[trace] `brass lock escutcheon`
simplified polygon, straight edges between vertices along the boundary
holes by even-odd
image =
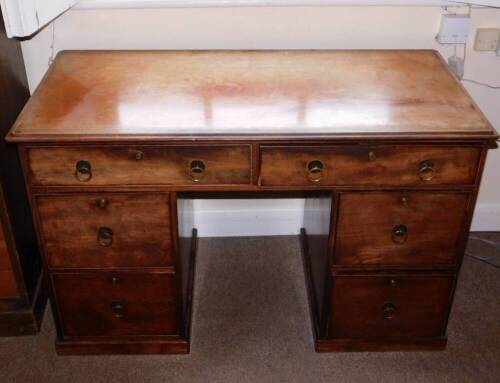
[[[104,247],[108,247],[112,245],[113,241],[113,231],[111,228],[107,227],[100,227],[98,230],[98,244]]]
[[[408,230],[407,226],[403,225],[397,225],[393,227],[392,232],[392,241],[397,244],[402,244],[406,242],[408,237]]]
[[[435,174],[435,166],[433,161],[431,160],[425,160],[421,162],[420,161],[418,168],[418,173],[420,178],[424,181],[429,181],[433,179]]]
[[[92,177],[92,168],[90,162],[89,162],[85,160],[81,160],[76,163],[76,165],[75,176],[78,181],[83,182],[89,182]]]
[[[115,300],[111,302],[111,310],[113,314],[114,317],[119,318],[123,318],[125,309],[123,301]]]
[[[324,165],[323,164],[320,160],[313,160],[307,163],[307,169],[308,177],[309,181],[317,183],[318,182],[320,182],[323,176]]]
[[[198,182],[204,177],[206,168],[205,163],[201,160],[192,160],[189,164],[189,170],[188,168],[189,174],[190,176],[193,181]]]
[[[394,317],[396,310],[396,308],[394,304],[392,303],[387,303],[383,305],[382,310],[382,314],[384,319],[391,319]]]

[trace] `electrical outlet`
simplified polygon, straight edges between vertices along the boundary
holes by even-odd
[[[475,51],[496,51],[499,45],[500,35],[500,29],[494,28],[478,28],[476,34],[474,48]]]

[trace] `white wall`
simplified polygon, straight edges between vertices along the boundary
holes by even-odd
[[[289,49],[313,48],[322,49],[437,49],[447,58],[454,50],[448,46],[440,46],[434,40],[443,10],[438,7],[271,7],[265,8],[240,8],[109,10],[76,10],[67,12],[52,24],[30,40],[23,42],[23,51],[31,90],[35,88],[46,71],[51,54],[52,36],[55,30],[54,52],[65,49]],[[303,204],[302,200],[261,201],[235,201],[214,200],[195,203],[197,225],[202,235],[252,235],[296,233],[300,224]],[[500,150],[490,152],[486,168],[473,227],[477,230],[500,230]],[[466,77],[500,85],[500,58],[493,53],[477,53],[472,51],[472,37],[467,49]],[[466,87],[495,127],[500,131],[500,91],[465,83]],[[500,27],[500,10],[484,9],[472,9],[473,25],[483,27]]]

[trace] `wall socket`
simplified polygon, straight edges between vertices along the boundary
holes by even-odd
[[[476,32],[474,47],[474,51],[491,51],[495,52],[499,48],[500,34],[500,29],[496,28],[478,28]]]

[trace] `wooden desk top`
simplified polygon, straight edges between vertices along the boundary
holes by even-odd
[[[448,70],[438,53],[431,51],[86,51],[60,53],[52,67],[9,134],[8,140],[16,142],[186,140],[214,138],[241,139],[289,139],[293,138],[366,139],[398,138],[405,139],[434,138],[496,140],[497,134],[461,85]]]

